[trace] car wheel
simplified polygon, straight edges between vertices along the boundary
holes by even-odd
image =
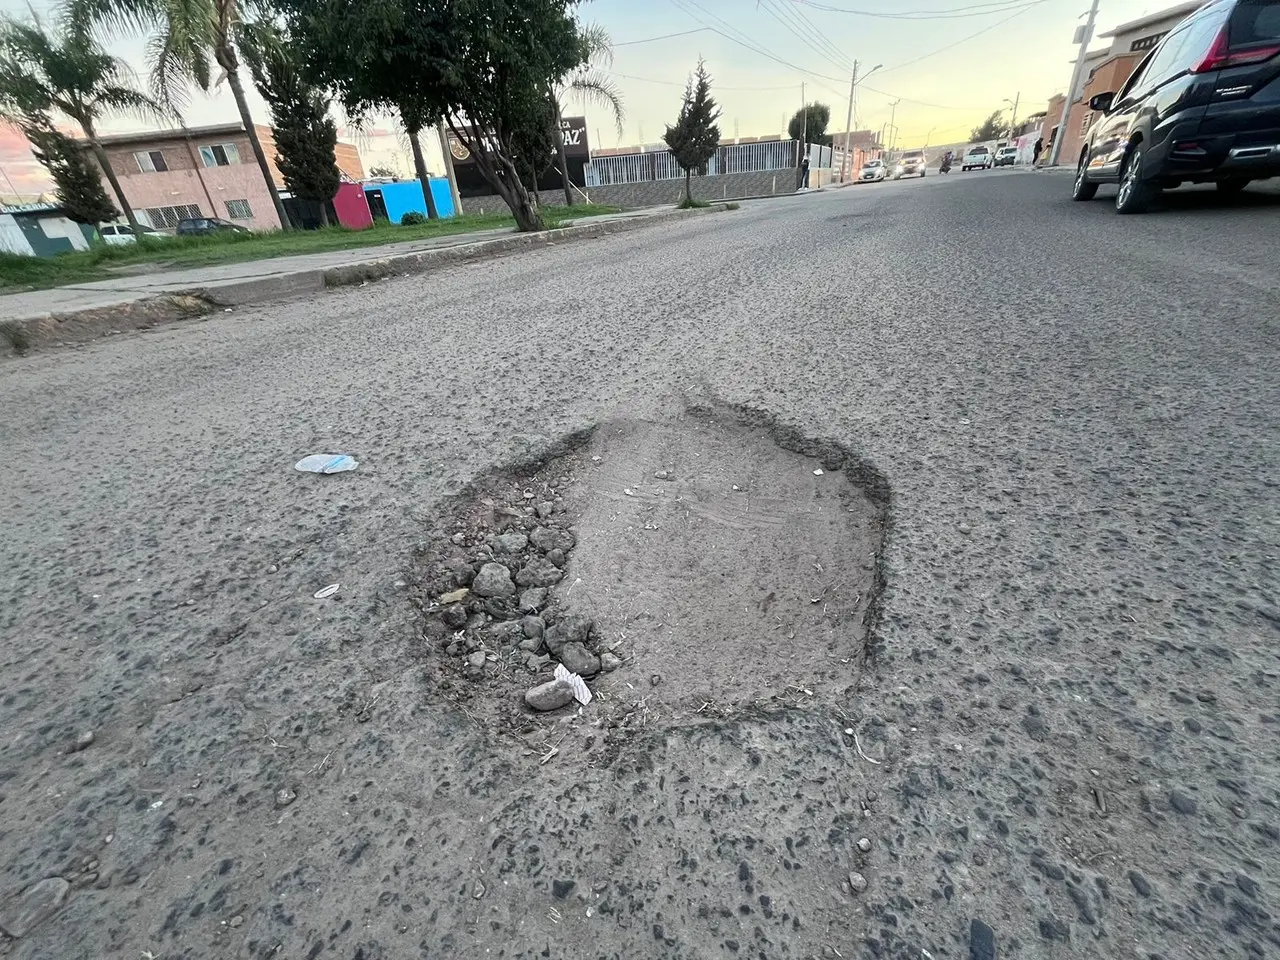
[[[1244,190],[1252,181],[1246,178],[1234,178],[1217,182],[1216,187],[1219,192],[1231,195],[1237,194]]]
[[[1156,191],[1151,183],[1143,179],[1145,171],[1145,154],[1140,144],[1130,150],[1123,167],[1115,203],[1116,211],[1121,214],[1140,214],[1147,210]]]
[[[1087,178],[1087,154],[1082,153],[1079,162],[1072,193],[1072,199],[1078,201],[1090,201],[1095,197],[1098,189],[1098,184],[1089,182]]]

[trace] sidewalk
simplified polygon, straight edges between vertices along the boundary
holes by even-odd
[[[503,229],[371,247],[172,270],[161,269],[50,289],[0,295],[0,319],[20,324],[33,346],[92,339],[105,333],[206,314],[214,310],[319,292],[325,289],[393,275],[419,272],[454,262],[499,254],[512,250],[594,237],[706,212],[659,207],[586,218],[565,227],[528,235]]]

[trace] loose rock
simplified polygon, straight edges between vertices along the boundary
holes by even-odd
[[[557,549],[568,553],[576,544],[576,539],[573,534],[566,530],[546,527],[537,527],[530,535],[530,542],[539,550],[545,553]]]
[[[467,667],[472,671],[482,671],[487,661],[487,657],[484,651],[478,650],[468,655],[467,662]]]
[[[609,652],[605,652],[600,655],[601,670],[604,672],[612,672],[623,666],[623,661],[613,653]]]
[[[857,841],[857,846],[860,851],[867,854],[872,848],[872,844],[870,840],[864,837]]]
[[[1175,790],[1170,793],[1169,801],[1174,810],[1185,815],[1193,815],[1197,812],[1198,806],[1194,799],[1181,791]]]
[[[600,671],[602,666],[600,657],[589,651],[582,643],[576,642],[565,643],[559,652],[558,656],[562,664],[570,671],[584,677],[591,677],[597,675]]]
[[[509,597],[514,595],[516,591],[515,585],[512,581],[510,570],[501,564],[492,562],[484,564],[480,571],[476,576],[471,588],[474,593],[482,597]]]
[[[437,599],[440,605],[445,606],[458,603],[467,597],[469,590],[464,587],[442,595]]]
[[[542,712],[547,712],[559,709],[565,706],[574,699],[572,687],[567,681],[553,680],[532,688],[525,693],[525,702],[529,707]]]
[[[524,636],[520,623],[515,621],[506,621],[490,624],[486,630],[486,635],[490,643],[500,647],[518,645]]]
[[[534,616],[524,616],[519,623],[520,627],[525,637],[534,638],[541,638],[545,631],[545,623],[542,618]]]
[[[445,626],[453,630],[457,630],[462,628],[467,624],[468,616],[466,609],[461,604],[454,604],[445,608],[441,612],[441,619]]]
[[[67,751],[73,753],[85,750],[95,742],[95,735],[93,731],[84,731],[78,735],[69,747]]]
[[[971,920],[970,941],[970,960],[996,960],[995,934],[991,927],[984,922],[976,918]]]
[[[505,533],[489,540],[496,552],[512,554],[520,553],[527,548],[530,539],[524,533]]]
[[[531,588],[522,592],[519,601],[519,607],[522,612],[533,613],[542,609],[546,605],[547,590],[542,588]]]
[[[277,791],[275,800],[277,808],[283,808],[288,806],[296,800],[297,794],[293,789],[286,787]]]
[[[848,884],[853,895],[858,895],[864,892],[868,886],[868,881],[861,873],[853,872],[848,873]]]
[[[562,571],[545,558],[539,557],[531,561],[522,568],[516,577],[516,581],[520,586],[531,587],[549,587],[558,582],[563,576]],[[511,594],[500,594],[505,597]],[[478,592],[478,587],[472,587]],[[476,577],[479,584],[480,577]],[[514,586],[510,592],[514,593]]]
[[[545,642],[548,649],[553,655],[558,655],[561,649],[566,643],[575,642],[585,645],[589,639],[593,623],[591,619],[574,615],[565,618],[545,631]]]

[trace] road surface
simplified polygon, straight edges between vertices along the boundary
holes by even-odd
[[[745,205],[742,210],[114,338],[0,364],[0,447],[4,455],[0,605],[0,897],[0,954],[14,958],[785,957],[983,957],[990,937],[1002,958],[1280,956],[1280,243],[1280,201],[1262,193],[1223,203],[1211,192],[1175,193],[1162,213],[1120,219],[1105,200],[1072,205],[1062,175],[996,172],[869,186]],[[797,683],[794,705],[677,727],[657,724],[609,763],[540,765],[445,702],[431,684],[407,575],[442,501],[491,468],[535,455],[556,438],[606,420],[707,400],[758,410],[786,428],[843,445],[890,484],[882,607],[867,668],[844,685]],[[293,462],[311,452],[354,453],[360,470],[324,479],[294,472]]]

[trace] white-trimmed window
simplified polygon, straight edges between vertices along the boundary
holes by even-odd
[[[220,166],[236,165],[240,163],[238,148],[235,143],[224,143],[200,147],[200,153],[203,164],[206,168]]]
[[[147,216],[153,226],[171,228],[176,227],[180,220],[202,217],[199,205],[176,205],[164,207],[146,209]]]
[[[254,216],[248,199],[226,200],[225,203],[228,217],[233,220],[251,220]]]
[[[146,173],[167,172],[168,167],[162,151],[157,150],[135,152],[134,156],[140,171]]]

